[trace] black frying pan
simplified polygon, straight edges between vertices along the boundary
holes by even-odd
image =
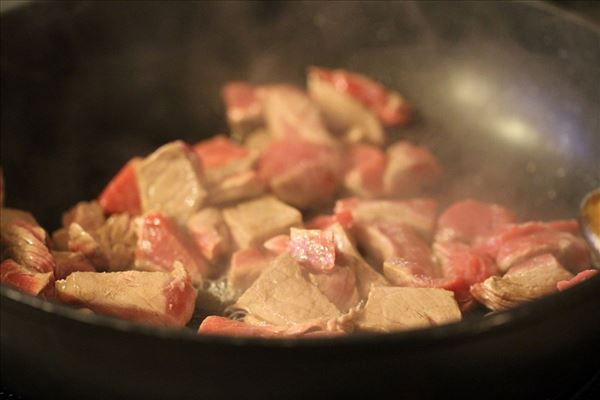
[[[505,2],[283,3],[186,2],[78,2],[37,4],[2,15],[2,50],[1,161],[6,174],[7,205],[31,210],[47,228],[57,227],[60,213],[80,199],[92,199],[125,161],[176,138],[194,142],[226,128],[218,92],[225,80],[244,79],[259,82],[287,81],[302,84],[306,65],[342,67],[368,74],[403,92],[418,112],[414,124],[394,134],[427,145],[440,157],[450,177],[442,189],[444,201],[471,196],[503,203],[529,219],[574,217],[582,194],[600,184],[600,30],[546,4]],[[432,329],[385,335],[359,335],[340,339],[271,341],[199,337],[192,332],[153,328],[99,316],[90,316],[1,287],[1,384],[26,395],[62,398],[309,398],[337,395],[378,396],[388,392],[403,398],[551,398],[573,389],[599,369],[600,276],[569,290],[501,314]]]

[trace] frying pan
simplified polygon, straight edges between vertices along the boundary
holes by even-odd
[[[597,27],[545,4],[514,2],[307,2],[66,2],[38,3],[2,14],[2,54],[1,157],[5,172],[8,205],[31,210],[48,229],[57,227],[60,213],[79,200],[94,198],[112,175],[132,156],[145,154],[161,144],[179,137],[192,143],[226,129],[218,91],[225,81],[243,78],[257,83],[282,81],[302,84],[307,65],[342,67],[367,74],[402,92],[417,110],[413,124],[392,134],[429,146],[445,166],[447,179],[439,190],[444,201],[472,196],[505,204],[527,219],[574,217],[582,194],[600,183],[600,33]],[[596,277],[573,288],[506,312],[430,329],[383,335],[358,335],[340,339],[272,340],[199,337],[193,332],[156,328],[80,312],[1,287],[1,384],[27,396],[51,398],[300,398],[395,395],[404,398],[557,398],[589,378],[599,369],[600,305],[600,278]]]

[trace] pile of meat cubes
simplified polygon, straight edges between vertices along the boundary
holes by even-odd
[[[179,141],[168,143],[145,157],[131,159],[109,183],[96,200],[79,203],[63,215],[61,228],[48,235],[30,213],[2,207],[1,232],[2,252],[1,281],[21,291],[98,313],[146,323],[197,329],[199,334],[271,337],[316,337],[342,335],[358,331],[394,331],[428,327],[457,321],[472,308],[504,310],[566,288],[598,272],[592,269],[590,254],[574,220],[519,222],[509,208],[468,198],[440,211],[437,200],[430,197],[444,171],[428,149],[403,140],[390,144],[385,129],[407,123],[411,111],[401,95],[364,76],[343,70],[312,68],[308,72],[307,91],[288,85],[255,86],[244,82],[230,82],[222,90],[232,136],[218,135],[192,145]]]

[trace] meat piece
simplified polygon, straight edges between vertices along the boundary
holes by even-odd
[[[271,266],[261,274],[251,287],[246,290],[236,303],[234,307],[245,311],[266,323],[286,327],[304,323],[315,320],[325,321],[337,318],[340,314],[339,310],[320,292],[318,288],[309,282],[304,275],[300,266],[289,254],[283,253],[274,260]]]
[[[356,144],[349,146],[347,152],[347,157],[349,158],[348,167],[344,177],[344,187],[350,194],[365,198],[372,198],[379,197],[382,192],[383,176],[386,164],[386,159],[385,155],[378,147],[364,144]]]
[[[315,217],[310,220],[305,224],[306,228],[311,229],[324,229],[336,223],[340,223],[345,229],[349,229],[353,226],[353,221],[351,212],[347,211],[343,211],[333,215],[319,215]]]
[[[408,105],[402,96],[398,92],[388,90],[379,83],[361,74],[355,73],[340,69],[328,70],[324,68],[311,68],[309,71],[309,86],[311,80],[317,80],[321,82],[328,82],[338,92],[346,95],[355,99],[377,115],[383,124],[387,126],[402,125],[408,121],[410,114],[410,110]]]
[[[69,228],[62,227],[52,232],[51,237],[51,249],[58,251],[68,251],[69,249],[68,243],[69,239]]]
[[[456,322],[461,320],[461,312],[451,292],[443,289],[429,288],[387,287],[377,287],[372,289],[362,314],[358,317],[356,322],[359,329],[371,331],[387,332],[422,328]]]
[[[428,267],[433,264],[433,258],[429,246],[417,232],[411,227],[404,224],[379,222],[375,224],[369,225],[362,224],[358,225],[354,231],[359,245],[376,265],[381,266],[385,260],[393,258],[403,259],[405,263],[410,264],[414,263]]]
[[[397,197],[407,197],[421,194],[436,185],[442,175],[442,171],[435,157],[427,148],[414,145],[405,141],[400,141],[390,146],[386,151],[387,161],[383,175],[383,191],[386,196]]]
[[[226,178],[219,183],[209,188],[209,202],[214,205],[218,205],[236,202],[253,198],[262,195],[265,191],[265,185],[263,181],[259,176],[256,171],[250,170]]]
[[[574,276],[563,267],[552,254],[542,254],[513,267],[502,277],[492,276],[483,282],[472,285],[470,291],[474,298],[491,310],[504,310],[544,296],[557,290],[557,282],[570,279]]]
[[[321,111],[328,125],[333,131],[341,133],[347,142],[369,142],[381,146],[385,141],[385,133],[375,113],[371,110],[362,101],[346,91],[340,85],[336,85],[330,78],[330,74],[325,69],[311,68],[308,72],[307,86],[311,98],[317,105]]]
[[[244,146],[250,151],[254,154],[262,154],[269,146],[273,141],[271,134],[264,128],[260,128],[253,131],[246,136],[244,140]]]
[[[139,224],[137,234],[138,238],[135,253],[135,268],[140,270],[159,271],[171,271],[176,260],[182,263],[194,284],[200,284],[204,279],[213,277],[214,272],[202,257],[199,250],[194,246],[191,239],[172,221],[167,217],[159,213],[151,213],[144,216]]]
[[[187,228],[191,237],[205,259],[213,265],[230,253],[232,246],[229,230],[223,218],[221,211],[215,208],[205,208],[193,215],[187,222]]]
[[[461,243],[447,242],[443,243],[439,242],[434,244],[434,251],[436,256],[440,262],[443,275],[446,279],[439,283],[439,287],[454,291],[456,300],[463,306],[468,308],[472,300],[469,290],[471,286],[476,283],[482,282],[492,275],[498,275],[498,270],[493,260],[488,255]]]
[[[96,270],[90,261],[80,252],[56,251],[51,251],[55,261],[55,265],[54,274],[56,279],[63,279],[74,272],[95,272]]]
[[[136,165],[137,174],[141,198],[142,211],[146,213],[152,211],[157,211],[174,218],[182,226],[205,202],[207,193],[203,180],[201,164],[193,150],[180,140],[164,145]]]
[[[402,224],[413,227],[420,234],[425,238],[430,238],[434,229],[437,206],[437,202],[432,199],[413,199],[400,201],[386,200],[361,200],[354,198],[345,198],[337,201],[335,207],[335,213],[350,212],[355,225],[361,224],[366,225],[376,224],[382,222],[388,224]]]
[[[232,256],[229,269],[227,273],[227,282],[230,289],[240,294],[246,291],[270,265],[275,256],[261,251],[255,248],[249,248],[236,251]]]
[[[198,334],[203,334],[238,337],[280,338],[286,338],[303,337],[307,338],[314,337],[333,337],[345,334],[340,331],[332,331],[322,330],[318,327],[311,324],[306,324],[296,327],[290,328],[286,328],[270,325],[255,326],[239,321],[233,320],[218,316],[209,316],[203,320],[198,330]]]
[[[34,272],[45,273],[53,273],[55,262],[46,244],[47,239],[47,235],[44,229],[25,220],[21,219],[14,219],[2,224],[0,235],[0,242],[3,248],[2,255],[2,259],[11,259],[21,266]]]
[[[309,272],[320,273],[324,273],[331,272],[335,266],[335,243],[332,232],[291,228],[288,250],[291,256],[304,268]]]
[[[336,191],[341,180],[342,164],[341,154],[338,148],[309,142],[290,136],[272,143],[259,159],[258,166],[259,175],[269,186],[272,192],[279,198],[289,204],[302,208],[313,207],[317,204],[321,204],[331,199]]]
[[[572,278],[568,279],[569,280],[564,280],[557,282],[557,290],[563,291],[580,283],[598,274],[600,271],[596,269],[589,269],[580,272]]]
[[[0,208],[0,232],[5,230],[11,222],[17,220],[21,220],[33,226],[39,226],[39,224],[31,213],[22,210],[9,208]]]
[[[246,158],[249,154],[249,151],[243,147],[236,144],[222,134],[219,134],[198,143],[194,146],[194,150],[200,159],[202,163],[203,168],[207,170],[222,167],[234,161]]]
[[[360,299],[366,299],[372,287],[377,286],[384,286],[388,285],[387,280],[370,266],[362,257],[355,247],[347,232],[339,223],[335,223],[325,230],[333,233],[336,247],[336,263],[341,267],[349,267],[354,272],[356,285]]]
[[[54,280],[53,273],[51,272],[38,272],[25,267],[11,259],[6,259],[0,263],[0,282],[10,286],[22,292],[36,296],[46,291]]]
[[[508,227],[498,235],[489,239],[488,243],[492,242],[497,247],[496,262],[501,271],[507,271],[510,267],[537,255],[545,253],[552,253],[566,268],[575,273],[582,271],[591,265],[591,255],[586,243],[582,238],[567,232],[553,229],[550,225],[534,227],[527,229],[520,227],[514,228],[522,234],[511,234],[512,227]]]
[[[140,214],[141,208],[140,191],[138,185],[138,180],[136,170],[136,165],[140,162],[141,158],[134,158],[125,165],[109,183],[98,197],[98,201],[105,214],[122,213],[128,213],[134,215]]]
[[[266,240],[280,234],[287,233],[290,227],[299,226],[302,224],[302,216],[299,211],[279,201],[271,196],[265,196],[258,199],[245,202],[223,210],[223,216],[237,245],[240,249],[251,247],[258,247]]]
[[[271,134],[276,138],[283,139],[287,137],[291,137],[318,144],[330,145],[334,143],[334,139],[327,130],[316,105],[299,89],[288,85],[278,85],[265,87],[261,89],[260,94],[262,101],[266,125]]]
[[[128,213],[122,214],[114,214],[109,217],[104,225],[95,230],[87,230],[77,223],[72,223],[69,228],[69,238],[68,247],[71,252],[81,252],[99,271],[119,271],[130,269],[133,264],[137,238],[132,218]]]
[[[516,222],[516,217],[513,212],[499,205],[491,203],[484,203],[476,200],[468,199],[453,204],[442,213],[438,220],[438,225],[435,237],[435,241],[439,242],[452,241],[460,241],[468,244],[472,244],[494,234],[502,227],[512,223]]]
[[[290,240],[289,235],[278,235],[264,242],[263,246],[266,250],[275,255],[279,255],[282,253],[287,252],[289,246]]]
[[[62,223],[63,227],[67,228],[74,222],[80,225],[83,229],[91,231],[100,228],[105,222],[103,210],[99,203],[95,201],[89,202],[79,202],[72,208],[62,216]]]
[[[360,301],[360,297],[357,286],[357,277],[354,269],[349,266],[337,266],[327,273],[309,273],[309,280],[326,296],[328,300],[336,306],[341,312],[346,313]]]
[[[95,312],[134,321],[167,326],[183,327],[191,318],[195,307],[196,291],[191,284],[190,278],[183,266],[177,262],[173,265],[171,273],[161,272],[152,272],[130,271],[106,273],[90,272],[74,272],[65,279],[56,281],[55,285],[59,299],[64,302],[87,308]]]
[[[243,136],[259,126],[263,123],[263,107],[257,95],[257,91],[256,87],[248,83],[239,81],[234,81],[226,84],[222,89],[222,96],[225,104],[227,120],[231,130],[237,135]]]

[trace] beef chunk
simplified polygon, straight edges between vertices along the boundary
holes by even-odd
[[[2,223],[0,234],[0,242],[2,246],[2,259],[11,259],[25,268],[40,273],[53,273],[55,262],[46,244],[47,238],[47,234],[44,229],[37,225],[22,219],[17,218]]]
[[[250,170],[226,178],[209,189],[209,202],[214,205],[221,205],[246,200],[257,197],[265,192],[265,184],[256,171]]]
[[[77,223],[72,223],[69,228],[69,236],[68,247],[71,252],[81,252],[99,271],[120,271],[132,268],[134,260],[134,255],[137,238],[132,218],[128,213],[111,215],[100,228],[93,230],[87,230]]]
[[[26,223],[32,226],[39,226],[39,224],[31,213],[22,210],[9,208],[0,208],[0,232],[5,230],[11,222],[17,220],[21,220]]]
[[[589,269],[580,272],[572,278],[564,280],[557,282],[557,290],[563,291],[580,283],[600,273],[600,271],[596,269]]]
[[[360,301],[360,297],[357,285],[357,279],[355,271],[351,266],[345,265],[337,265],[329,272],[309,273],[309,279],[327,298],[332,303],[342,312],[346,313]]]
[[[303,267],[308,271],[318,273],[327,272],[331,272],[335,266],[335,254],[336,252],[333,232],[327,231],[291,228],[290,237],[290,241],[288,249],[292,257]]]
[[[503,277],[491,276],[483,282],[472,285],[470,291],[474,298],[491,310],[502,310],[510,308],[525,302],[533,300],[556,291],[558,282],[572,278],[572,274],[562,266],[552,254],[542,254],[512,267]]]
[[[500,229],[498,233],[486,239],[480,247],[494,257],[501,271],[506,271],[513,266],[530,258],[545,253],[552,253],[564,267],[575,273],[587,268],[591,265],[591,255],[586,243],[582,238],[573,234],[573,225],[577,225],[575,221],[557,221],[549,223],[531,222],[523,224],[508,225]]]
[[[138,238],[135,253],[135,268],[140,270],[161,271],[171,271],[172,267],[176,261],[181,262],[194,283],[199,284],[206,278],[212,277],[214,273],[204,259],[189,237],[169,218],[159,213],[151,213],[144,216],[139,225],[137,234]]]
[[[95,272],[96,270],[92,263],[80,252],[52,251],[55,262],[54,274],[56,279],[63,279],[72,273],[77,271],[84,272]]]
[[[342,175],[342,160],[339,148],[326,145],[312,143],[295,137],[289,136],[271,143],[262,155],[258,163],[258,171],[261,178],[265,181],[276,196],[287,203],[300,208],[316,207],[332,199],[340,183]]]
[[[98,198],[98,201],[105,214],[122,213],[128,213],[134,215],[141,213],[141,202],[136,169],[136,165],[140,162],[141,158],[134,158],[127,163],[107,185]]]
[[[414,145],[405,141],[401,141],[392,145],[386,150],[387,162],[383,176],[383,191],[388,196],[398,197],[399,196],[404,197],[418,195],[431,188],[438,182],[441,176],[441,168],[433,155],[427,148]]]
[[[386,163],[386,158],[384,153],[376,146],[364,144],[354,144],[349,146],[347,150],[348,164],[343,183],[346,191],[353,195],[363,198],[372,198],[379,197],[382,193],[383,176]]]
[[[258,326],[252,325],[239,321],[233,320],[218,316],[210,316],[205,318],[199,327],[198,334],[205,334],[225,336],[240,337],[280,338],[287,338],[302,337],[306,338],[315,337],[333,337],[345,334],[340,331],[333,331],[323,330],[318,326],[310,324],[306,324],[290,328],[286,328],[273,325],[264,325]]]
[[[309,71],[309,87],[312,82],[329,83],[332,88],[341,93],[354,99],[376,114],[382,123],[387,126],[402,125],[408,121],[410,114],[410,110],[407,103],[399,93],[388,90],[378,82],[364,75],[347,71],[342,69],[329,70],[324,68],[311,68]]]
[[[223,216],[238,247],[242,249],[244,248],[260,246],[266,240],[276,235],[288,232],[290,227],[299,226],[302,224],[302,216],[299,211],[279,201],[271,196],[265,196],[260,198],[239,204],[235,206],[227,208],[223,210]]]
[[[190,320],[194,310],[196,295],[196,290],[192,287],[189,275],[178,261],[173,267],[171,273],[161,272],[152,272],[130,271],[106,273],[90,272],[74,272],[65,279],[56,281],[56,289],[60,300],[67,303],[85,307],[95,312],[141,322],[160,325],[182,327]]]
[[[6,259],[0,263],[0,282],[10,286],[22,292],[36,296],[42,294],[52,287],[52,283],[54,282],[54,277],[52,272],[39,272],[25,267],[11,259]]]
[[[434,228],[437,206],[437,202],[432,199],[413,199],[400,201],[386,200],[361,200],[354,198],[347,198],[336,201],[335,213],[350,212],[355,225],[361,224],[366,225],[376,224],[382,222],[388,224],[404,224],[412,227],[425,238],[430,238]]]
[[[67,228],[74,222],[80,225],[84,229],[89,231],[98,229],[105,223],[105,219],[103,210],[99,203],[95,201],[89,202],[79,202],[72,208],[62,216],[62,223],[63,227]]]
[[[424,328],[459,321],[461,317],[461,312],[451,292],[443,289],[427,288],[392,287],[377,287],[372,289],[362,314],[356,320],[358,328],[363,330],[385,332]]]
[[[249,248],[236,251],[232,256],[229,269],[227,273],[227,282],[230,289],[240,294],[246,291],[270,265],[275,256],[261,251],[255,248]]]
[[[174,218],[178,223],[183,225],[205,202],[207,197],[207,191],[205,187],[201,165],[194,151],[181,141],[175,141],[161,147],[136,165],[137,174],[141,197],[141,203],[143,212],[157,211]]]
[[[264,271],[249,289],[239,298],[234,307],[244,310],[254,317],[266,323],[286,327],[301,324],[315,320],[326,321],[338,317],[341,313],[316,287],[307,280],[299,264],[288,253],[284,253],[275,259],[270,267]]]
[[[223,218],[222,213],[219,209],[213,208],[205,208],[196,213],[188,220],[187,225],[188,232],[198,248],[206,260],[214,264],[230,253],[232,246],[229,230]]]
[[[237,81],[226,83],[222,90],[222,96],[225,104],[227,120],[231,130],[235,135],[242,136],[246,134],[259,126],[263,123],[263,107],[257,95],[257,88],[249,83]]]
[[[279,139],[288,137],[292,137],[313,143],[330,145],[335,142],[326,128],[316,105],[300,90],[292,86],[286,85],[278,85],[265,87],[261,90],[260,95],[264,109],[264,115],[267,128],[274,137]]]
[[[438,225],[435,237],[436,242],[455,241],[459,241],[471,244],[488,237],[495,233],[502,227],[515,222],[516,218],[513,212],[499,205],[491,203],[484,203],[476,200],[468,199],[453,204],[442,213],[438,220]]]
[[[307,86],[311,99],[316,103],[323,115],[328,125],[333,131],[342,134],[345,140],[351,142],[368,142],[381,146],[385,141],[385,133],[375,113],[350,93],[340,89],[330,78],[329,72],[323,69],[311,68],[308,73]]]

